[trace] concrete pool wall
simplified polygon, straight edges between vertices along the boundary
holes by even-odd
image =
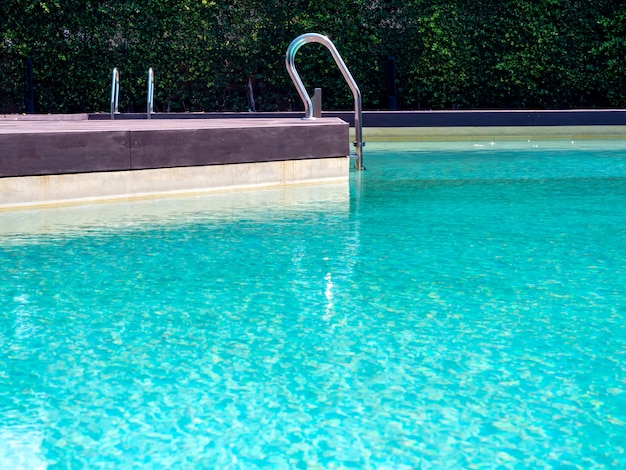
[[[220,119],[120,120],[92,121],[84,119],[25,118],[0,120],[0,209],[115,199],[127,199],[234,189],[347,181],[349,170],[349,131],[347,123],[337,118],[325,118],[312,121],[297,119],[249,119],[227,120]]]

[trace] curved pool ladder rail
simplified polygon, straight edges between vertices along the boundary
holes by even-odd
[[[309,120],[316,119],[313,115],[313,107],[311,99],[299,76],[295,67],[295,56],[300,47],[307,43],[315,42],[324,45],[331,53],[343,76],[350,88],[354,96],[354,101],[355,115],[354,119],[355,131],[355,139],[354,143],[356,156],[356,169],[360,170],[364,169],[362,162],[362,153],[364,145],[362,137],[362,102],[360,90],[340,55],[332,42],[328,37],[315,33],[305,33],[292,41],[287,50],[285,62],[287,70],[304,104],[305,110],[305,115],[302,119]]]
[[[152,68],[149,68],[148,73],[148,82],[147,105],[147,119],[150,119],[153,112],[154,103],[153,99],[154,91],[154,73]]]
[[[117,67],[114,67],[112,73],[112,81],[111,100],[110,107],[111,119],[113,120],[115,114],[119,112],[118,110],[119,98],[119,90],[120,76]]]

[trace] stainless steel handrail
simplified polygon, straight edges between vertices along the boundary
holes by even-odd
[[[153,112],[153,108],[154,80],[154,73],[152,68],[149,68],[148,75],[148,83],[147,106],[147,119],[150,119]]]
[[[119,95],[119,88],[120,76],[117,67],[113,68],[112,78],[111,102],[110,111],[112,120],[114,119],[114,115],[120,111],[118,111]]]
[[[285,62],[287,70],[304,104],[305,110],[305,116],[302,118],[308,120],[314,119],[312,101],[297,72],[295,66],[295,56],[300,47],[307,43],[313,42],[322,44],[329,49],[343,76],[350,88],[354,96],[355,118],[354,117],[355,131],[355,135],[356,169],[360,170],[364,169],[362,162],[362,152],[364,144],[362,137],[362,103],[360,90],[341,57],[331,40],[325,36],[315,33],[306,33],[293,40],[287,49]]]

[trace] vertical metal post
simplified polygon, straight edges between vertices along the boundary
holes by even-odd
[[[154,76],[153,69],[149,67],[148,76],[148,83],[147,106],[147,119],[151,119],[151,115],[153,112],[153,105],[154,83]]]
[[[315,88],[313,96],[312,107],[313,105],[313,117],[316,118],[321,118],[322,106],[322,89],[320,88]]]
[[[117,67],[113,68],[112,77],[111,104],[110,108],[111,118],[113,121],[115,113],[118,113],[119,97],[119,73]]]

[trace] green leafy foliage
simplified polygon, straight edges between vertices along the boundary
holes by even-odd
[[[364,109],[387,108],[387,82],[385,60],[394,56],[397,66],[397,100],[400,109],[431,109],[624,107],[626,103],[626,6],[610,0],[291,0],[85,0],[0,0],[0,112],[24,112],[26,86],[25,59],[33,61],[36,113],[108,112],[112,69],[117,66],[121,75],[120,110],[145,113],[148,67],[155,70],[155,111],[263,111],[302,110],[302,104],[284,67],[284,56],[290,41],[304,32],[317,32],[331,37],[362,91]],[[323,88],[323,109],[352,109],[353,98],[329,52],[319,44],[308,44],[296,54],[297,69],[308,89]]]

